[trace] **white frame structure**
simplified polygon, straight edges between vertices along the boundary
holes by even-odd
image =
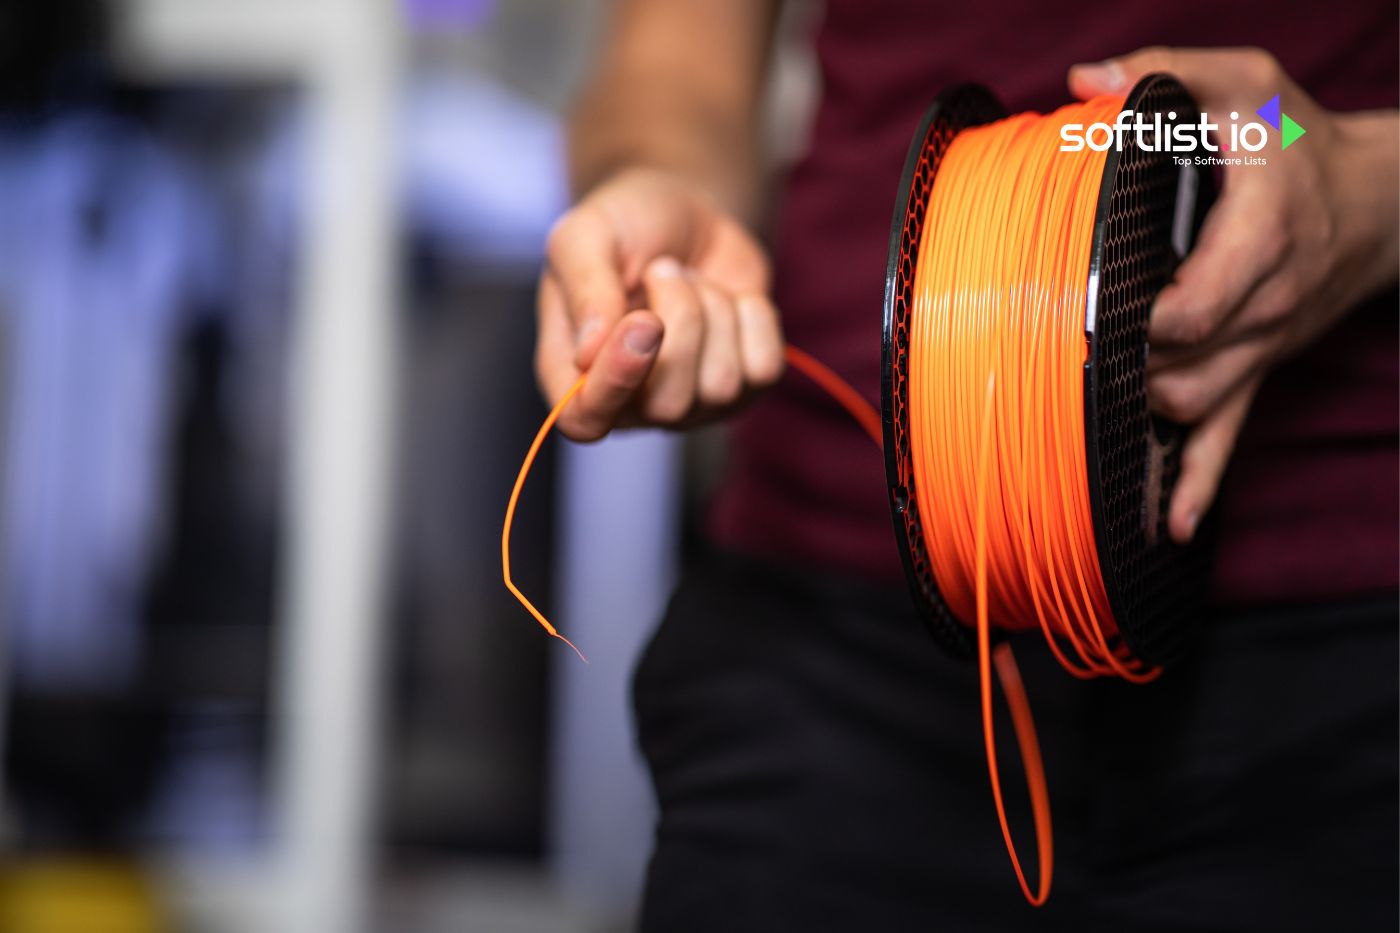
[[[175,867],[187,897],[199,905],[200,918],[236,929],[265,929],[290,933],[350,933],[367,929],[372,908],[372,799],[375,787],[381,687],[377,661],[384,604],[398,348],[395,315],[395,111],[403,38],[397,2],[389,0],[126,0],[130,29],[124,38],[134,59],[159,73],[293,77],[307,90],[311,126],[306,167],[308,185],[291,363],[286,553],[277,657],[273,856],[243,876],[225,866]]]

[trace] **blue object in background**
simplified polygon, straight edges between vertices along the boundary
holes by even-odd
[[[11,673],[18,687],[85,691],[118,689],[131,680],[137,658],[140,599],[160,524],[167,400],[176,335],[210,300],[216,248],[206,200],[177,159],[142,129],[119,119],[81,112],[42,124],[0,126],[0,322],[6,332],[3,500],[3,607]]]
[[[403,0],[403,9],[409,22],[416,27],[429,30],[448,29],[456,31],[475,28],[487,20],[496,7],[495,0]]]

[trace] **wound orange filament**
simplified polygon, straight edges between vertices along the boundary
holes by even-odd
[[[986,754],[997,812],[1016,874],[1028,901],[1043,903],[1049,891],[1053,863],[1048,798],[1032,724],[1018,725],[1039,842],[1040,872],[1035,892],[1026,881],[1007,823],[996,761],[988,667],[991,624],[1011,630],[1040,629],[1061,666],[1079,678],[1113,674],[1140,683],[1158,674],[1130,655],[1118,636],[1097,556],[1087,478],[1082,370],[1088,356],[1085,317],[1094,217],[1107,152],[1060,152],[1059,129],[1065,122],[1113,122],[1124,101],[1105,96],[1047,115],[1023,114],[960,132],[946,150],[932,187],[914,277],[909,338],[909,411],[911,464],[932,572],[952,613],[977,628]],[[1010,695],[1008,667],[997,666]]]

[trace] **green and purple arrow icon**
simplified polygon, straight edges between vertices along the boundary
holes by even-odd
[[[1267,122],[1282,134],[1282,149],[1286,150],[1289,146],[1305,134],[1306,130],[1298,124],[1288,115],[1281,111],[1280,99],[1279,95],[1275,95],[1255,112]]]

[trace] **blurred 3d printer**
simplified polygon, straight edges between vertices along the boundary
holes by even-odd
[[[229,5],[138,0],[0,0],[0,584],[4,807],[0,919],[41,918],[57,864],[93,910],[134,911],[153,930],[188,926],[132,865],[264,850],[277,822],[279,731],[297,731],[278,716],[314,665],[285,658],[288,554],[296,545],[295,394],[320,391],[293,373],[305,252],[308,174],[318,172],[316,99],[276,64],[225,76],[216,56],[206,72],[148,62],[123,34],[135,20],[153,33]],[[382,436],[395,462],[386,529],[385,633],[371,649],[383,682],[375,754],[376,836],[401,865],[436,857],[539,859],[544,847],[549,685],[545,642],[519,622],[492,564],[502,494],[541,411],[528,367],[532,283],[547,225],[564,205],[560,131],[546,104],[457,68],[454,42],[500,11],[484,0],[417,0],[387,14],[416,34],[412,66],[392,88],[398,232],[392,258],[398,295],[389,349],[398,395]],[[523,585],[548,598],[551,539],[548,463],[514,541]],[[538,55],[555,59],[580,15],[526,3],[507,22],[549,20]],[[289,4],[308,26],[363,4]],[[279,17],[279,4],[252,3],[266,17]]]

